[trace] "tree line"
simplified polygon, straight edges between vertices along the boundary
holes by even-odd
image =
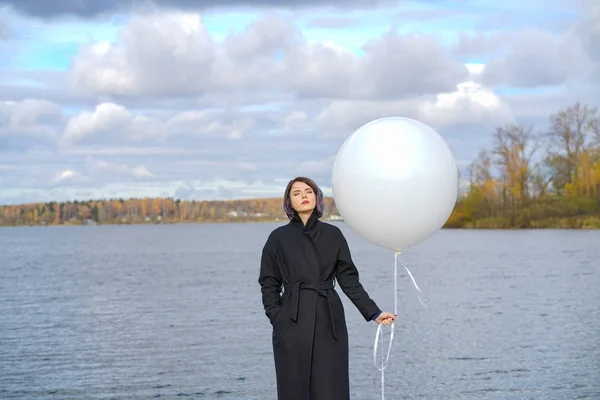
[[[86,224],[125,224],[158,223],[204,222],[226,222],[235,221],[239,222],[273,220],[287,218],[283,213],[281,198],[250,199],[240,200],[206,201],[186,200],[159,198],[136,198],[39,203],[4,206],[0,206],[0,225],[8,226],[29,225],[63,225]],[[325,198],[325,218],[336,215],[337,211],[332,198]]]
[[[493,143],[491,149],[481,149],[478,156],[471,164],[468,170],[469,189],[457,204],[446,226],[451,227],[490,228],[600,228],[600,110],[578,102],[549,115],[548,130],[536,131],[532,126],[508,125],[497,128],[493,134]]]
[[[492,149],[481,149],[476,159],[470,164],[466,178],[469,183],[468,190],[459,197],[457,204],[444,227],[451,228],[600,228],[600,110],[577,102],[550,115],[547,131],[535,131],[533,126],[509,125],[499,127],[494,131]],[[119,199],[55,202],[0,206],[0,225],[10,226],[23,225],[111,224],[203,222],[253,221],[285,219],[280,198],[215,201],[194,201],[166,198],[133,198]],[[327,197],[324,219],[338,215],[334,200]]]

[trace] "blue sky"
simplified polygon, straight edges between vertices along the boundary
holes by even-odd
[[[158,8],[153,12],[114,10],[93,18],[73,12],[70,16],[48,17],[29,0],[28,15],[6,0],[0,3],[0,46],[0,203],[124,195],[185,195],[215,198],[279,195],[282,182],[302,172],[320,179],[328,191],[331,162],[342,140],[360,125],[376,117],[393,114],[416,117],[433,126],[451,145],[460,166],[466,167],[482,147],[489,146],[493,127],[508,123],[530,123],[543,127],[551,113],[576,101],[597,105],[598,63],[582,43],[595,35],[592,9],[571,0],[540,1],[419,1],[387,2],[385,7],[357,10],[327,7],[300,8],[239,6],[233,9],[183,10]],[[479,64],[484,72],[468,74],[465,64]],[[264,148],[280,148],[279,155],[264,155]],[[205,167],[193,167],[199,156]],[[103,43],[105,52],[91,51]]]

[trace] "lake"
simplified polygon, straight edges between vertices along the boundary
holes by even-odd
[[[270,324],[263,312],[257,280],[261,247],[275,223],[0,228],[0,399],[195,399],[270,400],[276,398]],[[422,291],[418,294],[404,268],[399,269],[398,318],[392,350],[385,377],[386,399],[600,399],[600,231],[556,230],[443,230],[402,255]],[[352,400],[380,399],[380,374],[373,363],[372,354],[377,324],[365,322],[338,287],[345,306],[350,338],[350,367]],[[336,222],[347,236],[363,285],[383,310],[394,311],[393,253],[366,242],[342,222]],[[385,350],[390,329],[386,326]]]

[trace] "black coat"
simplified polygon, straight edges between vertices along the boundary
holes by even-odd
[[[261,287],[264,310],[273,327],[272,338],[276,375],[278,400],[349,400],[348,347],[348,335],[343,304],[334,286],[336,280],[342,290],[357,308],[367,322],[381,311],[360,283],[358,271],[352,260],[347,241],[339,228],[319,220],[314,212],[305,227],[299,217],[271,232],[263,249],[258,282]]]

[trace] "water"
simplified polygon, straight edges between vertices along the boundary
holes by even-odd
[[[276,224],[216,224],[10,228],[0,229],[0,399],[250,399],[263,400],[276,399],[269,323],[263,313],[257,281],[260,250],[265,239]],[[403,269],[399,270],[399,315],[391,356],[386,371],[386,399],[600,399],[600,231],[494,231],[444,230],[402,255],[419,285],[427,310],[418,302],[416,289]],[[342,293],[349,326],[352,400],[380,399],[380,377],[371,357],[377,325],[366,322]],[[365,287],[383,309],[393,311],[393,253],[367,243],[339,222],[348,239]]]

